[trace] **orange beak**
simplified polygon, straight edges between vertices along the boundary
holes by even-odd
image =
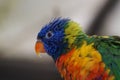
[[[35,45],[35,50],[37,55],[40,55],[40,53],[46,53],[46,51],[45,51],[43,43],[41,41],[37,41]]]

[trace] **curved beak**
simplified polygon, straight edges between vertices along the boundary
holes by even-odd
[[[43,43],[41,41],[37,41],[35,45],[35,51],[37,55],[40,55],[40,53],[46,53],[46,51],[45,51]]]

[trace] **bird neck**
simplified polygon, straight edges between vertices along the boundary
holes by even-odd
[[[83,41],[86,37],[87,39],[87,36],[82,30],[80,26],[80,25],[75,22],[71,21],[69,21],[65,28],[64,32],[65,34],[64,38],[63,43],[61,43],[58,45],[56,46],[58,47],[57,50],[57,55],[54,55],[52,56],[54,60],[55,60],[62,55],[66,54],[67,53],[73,49],[74,48],[81,46],[83,43]]]
[[[70,51],[74,49],[79,48],[83,45],[85,40],[88,38],[86,34],[82,35],[84,34],[80,35],[77,35],[73,42],[71,43],[72,42],[68,43],[70,42],[65,42],[63,45],[61,44],[58,49],[57,51],[57,55],[54,55],[52,56],[55,62],[56,62],[56,60],[60,58],[62,54],[63,55],[69,54]]]
[[[65,28],[65,34],[64,41],[68,43],[68,47],[67,45],[68,48],[72,48],[78,45],[79,44],[80,45],[83,41],[86,37],[87,39],[87,35],[82,31],[81,26],[77,23],[73,21],[69,21]]]

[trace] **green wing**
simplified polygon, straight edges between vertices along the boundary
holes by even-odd
[[[106,68],[109,68],[111,70],[110,74],[114,74],[115,78],[115,80],[120,80],[120,38],[116,36],[112,36],[108,38],[100,37],[96,37],[95,41],[94,42],[95,45],[93,46],[101,53],[102,57],[103,60],[106,65]]]

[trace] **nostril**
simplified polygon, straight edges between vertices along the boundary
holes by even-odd
[[[43,36],[39,33],[38,32],[37,39],[38,40],[42,39]]]

